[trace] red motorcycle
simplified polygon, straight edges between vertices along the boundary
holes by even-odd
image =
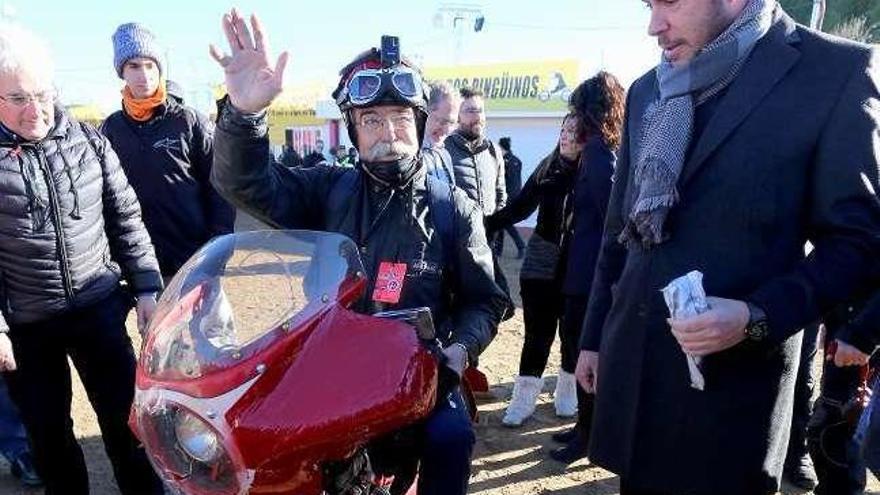
[[[156,470],[172,490],[185,494],[228,495],[251,493],[322,495],[388,493],[389,482],[371,473],[367,445],[428,417],[434,405],[438,386],[438,360],[430,312],[425,308],[368,316],[348,309],[360,298],[366,283],[356,244],[342,235],[307,231],[259,231],[220,236],[201,249],[178,273],[163,294],[146,335],[137,370],[136,393],[129,423],[147,450]]]

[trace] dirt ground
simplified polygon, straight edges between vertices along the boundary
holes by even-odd
[[[517,367],[523,334],[522,314],[519,308],[514,318],[503,324],[496,339],[481,358],[481,368],[488,376],[491,386],[490,397],[481,399],[479,422],[476,429],[478,441],[473,466],[470,493],[474,495],[612,495],[618,493],[618,477],[584,460],[567,467],[548,459],[547,454],[554,446],[550,434],[571,427],[572,421],[555,418],[551,395],[559,362],[558,350],[554,349],[546,374],[545,386],[536,414],[520,429],[509,429],[501,426],[501,421]],[[104,452],[96,420],[79,380],[75,379],[72,412],[76,434],[84,449],[93,493],[99,495],[118,494],[109,463]],[[23,490],[0,460],[0,494],[17,495],[36,495],[42,490]],[[518,302],[518,277],[519,261],[514,258],[515,248],[508,246],[502,263]],[[139,343],[133,320],[130,316],[128,327],[137,347]],[[880,483],[872,479],[868,493],[880,494]],[[240,221],[240,228],[253,227],[252,223],[244,219]],[[787,489],[784,494],[806,493]]]

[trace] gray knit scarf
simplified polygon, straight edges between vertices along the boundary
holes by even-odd
[[[683,167],[692,137],[695,108],[727,87],[736,77],[755,44],[770,30],[777,0],[751,0],[737,19],[713,41],[706,46],[687,64],[675,68],[664,56],[656,70],[660,97],[650,104],[645,113],[641,133],[642,142],[634,173],[633,192],[636,196],[619,240],[627,245],[638,244],[646,249],[665,241],[663,226],[668,212],[679,200],[676,184]]]

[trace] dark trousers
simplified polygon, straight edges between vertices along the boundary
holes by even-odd
[[[812,411],[812,399],[815,387],[815,379],[813,369],[813,362],[817,353],[818,325],[812,325],[804,329],[800,362],[795,385],[795,393],[793,403],[793,415],[786,460],[786,464],[796,463],[799,458],[807,454],[807,429]]]
[[[456,388],[444,399],[439,399],[434,411],[425,424],[424,429],[424,446],[421,456],[418,487],[418,495],[466,495],[470,476],[471,458],[475,441],[475,435],[470,417],[460,390]]]
[[[439,398],[430,416],[422,423],[373,441],[369,447],[372,470],[383,476],[393,476],[394,480],[389,492],[394,495],[407,493],[418,474],[418,495],[466,495],[470,475],[471,459],[475,442],[475,435],[470,416],[460,390],[457,386],[443,398]]]
[[[815,495],[854,495],[863,493],[866,483],[866,472],[864,462],[858,454],[853,441],[854,425],[847,422],[844,416],[844,410],[848,401],[853,397],[862,380],[860,367],[837,367],[831,362],[824,363],[820,397],[816,402],[807,430],[809,451],[814,464],[819,483],[814,491]]]
[[[562,343],[563,369],[565,369],[568,361],[573,374],[580,352],[579,340],[589,298],[585,295],[580,296],[567,296],[565,300],[565,309],[563,317],[561,337]],[[595,395],[586,393],[579,384],[577,388],[578,409],[578,417],[575,427],[581,441],[584,445],[588,444],[592,420]]]
[[[525,244],[516,227],[512,225],[509,225],[496,233],[493,241],[493,245],[496,255],[500,257],[502,255],[504,246],[504,235],[505,231],[511,238],[517,247],[518,252],[522,253],[525,248]]]
[[[4,380],[0,377],[0,454],[7,459],[10,463],[29,451],[28,437],[17,408],[9,395],[8,389]]]
[[[126,495],[163,493],[162,485],[152,468],[145,453],[128,428],[127,421],[134,393],[135,357],[131,342],[126,333],[125,318],[130,306],[119,291],[91,306],[72,310],[38,323],[11,326],[10,336],[18,369],[5,374],[10,393],[19,410],[32,440],[35,463],[49,494],[79,495],[89,493],[88,477],[82,451],[76,440],[70,415],[72,394],[68,356],[73,361],[97,416],[106,452],[111,462],[120,491]]]
[[[554,280],[530,279],[520,279],[521,299],[522,299],[525,336],[521,353],[519,372],[520,376],[539,377],[543,375],[558,328],[562,329],[561,324],[564,307],[564,298],[560,291],[559,282]],[[563,351],[563,370],[573,372],[576,361],[570,362]]]

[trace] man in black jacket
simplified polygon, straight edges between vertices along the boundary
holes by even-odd
[[[305,168],[311,168],[323,163],[329,165],[327,158],[324,156],[323,152],[324,142],[319,138],[315,143],[315,148],[303,158],[303,162],[302,166]]]
[[[520,159],[512,153],[510,137],[502,137],[499,141],[499,145],[502,151],[504,163],[504,170],[506,191],[508,202],[518,195],[522,187],[522,163]],[[504,231],[511,237],[517,248],[517,258],[523,258],[525,250],[525,244],[520,235],[515,225],[507,225],[502,231],[498,232],[495,242],[495,251],[499,257],[503,253],[504,237]]]
[[[473,200],[479,204],[485,217],[505,206],[507,199],[503,159],[493,143],[486,136],[485,102],[481,91],[464,87],[460,91],[461,101],[458,117],[458,128],[445,139],[445,146],[451,156],[455,185],[460,188]]]
[[[364,298],[354,308],[365,313],[401,308],[430,307],[444,345],[445,367],[458,378],[469,362],[474,362],[495,335],[501,315],[510,307],[510,301],[494,282],[491,252],[487,244],[479,208],[459,191],[427,176],[418,152],[426,117],[425,89],[418,71],[404,59],[398,62],[392,53],[369,50],[344,68],[335,96],[361,160],[355,168],[329,167],[290,170],[275,164],[269,149],[265,110],[280,92],[287,53],[281,54],[275,67],[269,65],[265,35],[256,17],[252,17],[253,39],[245,20],[234,10],[222,19],[232,53],[226,56],[212,46],[212,54],[225,71],[228,100],[219,117],[215,146],[215,162],[212,179],[222,194],[258,218],[276,227],[335,231],[349,236],[360,248],[368,280]],[[421,428],[419,494],[465,495],[467,488],[474,434],[458,388],[439,397],[434,411]]]
[[[119,26],[113,36],[114,64],[117,73],[124,81],[122,109],[109,116],[104,122],[101,129],[111,142],[125,172],[140,201],[144,222],[153,241],[163,277],[169,279],[204,244],[213,237],[232,232],[234,227],[235,211],[215,190],[210,182],[213,148],[213,129],[209,121],[201,114],[168,95],[163,75],[161,51],[150,31],[135,22]]]
[[[31,437],[36,464],[48,494],[88,494],[87,469],[70,420],[71,382],[68,358],[74,363],[99,421],[104,444],[122,494],[162,494],[164,489],[129,429],[127,420],[134,393],[135,355],[124,324],[132,296],[137,296],[138,327],[143,331],[156,305],[155,296],[163,285],[148,233],[142,222],[137,199],[108,141],[89,125],[74,121],[57,101],[53,87],[49,53],[42,41],[18,27],[4,25],[0,32],[0,134],[0,217],[0,328],[0,369]],[[120,288],[120,275],[128,282],[129,297]]]
[[[281,155],[280,160],[282,164],[289,168],[295,168],[299,167],[303,165],[303,161],[299,154],[294,147],[290,144],[285,144]]]

